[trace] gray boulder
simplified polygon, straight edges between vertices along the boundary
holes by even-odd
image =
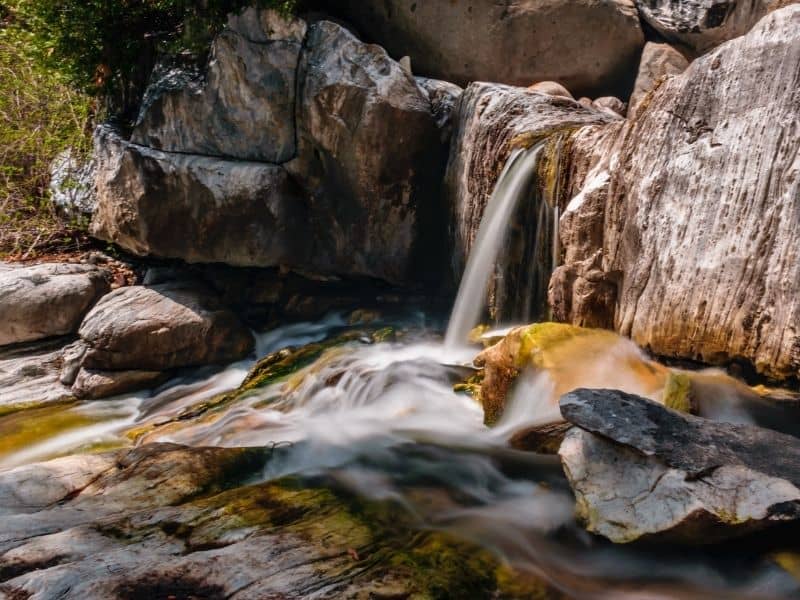
[[[629,104],[629,111],[632,116],[636,114],[637,109],[646,96],[650,92],[666,77],[682,73],[689,66],[689,61],[677,50],[668,44],[648,42],[644,48],[639,66],[639,70]]]
[[[441,132],[441,139],[443,143],[447,143],[452,133],[454,119],[460,97],[464,90],[460,87],[449,82],[422,77],[414,78],[431,103],[431,111],[437,126]]]
[[[632,0],[523,0],[511,3],[491,0],[474,0],[470,2],[382,0],[333,0],[325,3],[325,9],[353,22],[363,33],[384,47],[396,58],[409,55],[416,73],[465,85],[473,81],[488,81],[525,86],[543,80],[558,80],[575,94],[594,96],[619,93],[632,78],[644,40],[637,13]]]
[[[80,327],[79,335],[89,346],[82,363],[84,369],[123,371],[128,370],[164,370],[179,367],[231,362],[243,358],[252,350],[254,342],[252,335],[232,312],[223,307],[216,295],[196,285],[175,283],[157,285],[150,287],[134,286],[121,288],[104,297],[88,314]]]
[[[708,544],[800,518],[800,439],[753,426],[717,423],[666,408],[649,400],[615,390],[594,390],[580,389],[562,396],[560,403],[562,416],[577,427],[568,432],[559,450],[563,466],[576,497],[577,514],[588,530],[620,543],[646,539]]]
[[[96,399],[105,398],[154,386],[164,381],[169,375],[162,371],[133,370],[113,371],[106,371],[82,368],[78,373],[71,389],[72,393],[79,399]]]
[[[167,153],[126,142],[111,127],[101,126],[95,134],[95,154],[98,161],[98,205],[89,230],[94,236],[114,243],[134,254],[183,259],[188,262],[221,262],[236,266],[274,266],[284,264],[305,265],[312,248],[307,236],[298,234],[308,229],[307,202],[282,167],[263,163],[231,161],[181,153]]]
[[[106,271],[92,265],[60,263],[47,263],[31,266],[22,266],[0,271],[0,345],[29,341],[75,333],[83,317],[100,297],[107,293],[110,288]]]
[[[693,0],[634,0],[643,20],[668,40],[683,44],[698,54],[706,51],[721,43],[747,33],[754,25],[770,11],[793,2],[793,0]]]
[[[22,345],[0,348],[0,408],[16,405],[43,405],[68,399],[72,396],[70,388],[60,381],[64,360],[63,340],[56,339],[29,343]]]
[[[132,138],[132,142],[161,150],[276,163],[281,163],[291,159],[296,153],[294,123],[296,76],[302,40],[292,31],[279,32],[291,37],[279,39],[249,24],[253,20],[242,17],[234,25],[246,31],[256,42],[231,29],[222,32],[214,41],[210,60],[204,80],[169,69],[159,75],[151,84]]]
[[[418,281],[414,260],[420,235],[431,231],[422,227],[436,207],[438,177],[444,156],[438,130],[431,112],[431,103],[412,76],[378,46],[364,44],[339,25],[324,20],[310,26],[300,67],[301,88],[297,115],[300,156],[286,166],[311,196],[311,231],[316,243],[313,264],[318,270],[376,277],[394,282]]]

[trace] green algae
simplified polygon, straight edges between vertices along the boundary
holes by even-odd
[[[0,417],[0,459],[17,451],[34,445],[39,442],[70,430],[100,422],[104,419],[90,414],[76,411],[77,402],[53,404],[36,408],[21,409],[7,413]]]

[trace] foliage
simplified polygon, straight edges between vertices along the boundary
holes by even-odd
[[[87,151],[90,143],[89,133],[94,111],[94,103],[91,98],[72,89],[64,78],[41,65],[32,51],[32,34],[21,26],[6,9],[0,31],[0,256],[32,257],[39,251],[45,251],[55,246],[66,249],[85,237],[79,228],[61,225],[48,199],[49,166],[55,156],[67,147],[72,147],[79,153]]]
[[[213,36],[223,25],[227,14],[248,5],[277,8],[287,13],[294,8],[295,0],[0,0],[24,20],[32,32],[34,47],[50,66],[65,74],[74,85],[87,92],[102,94],[109,102],[109,108],[129,119],[134,118],[137,105],[157,56],[162,53],[191,55],[203,59]]]

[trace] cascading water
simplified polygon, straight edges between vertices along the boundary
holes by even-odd
[[[487,284],[501,249],[505,241],[510,218],[518,204],[528,191],[545,142],[542,141],[527,149],[515,149],[508,159],[488,203],[483,217],[461,281],[445,337],[445,345],[449,350],[464,344],[470,331],[478,324],[485,302]]]

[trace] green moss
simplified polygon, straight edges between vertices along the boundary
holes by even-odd
[[[673,372],[668,375],[664,389],[663,396],[663,402],[665,407],[685,413],[693,413],[695,405],[692,396],[692,385],[690,375]]]
[[[515,356],[514,362],[516,367],[520,368],[532,364],[539,367],[546,367],[546,353],[563,343],[579,337],[598,336],[611,342],[617,339],[616,335],[608,331],[584,328],[562,323],[548,322],[534,324],[519,332],[519,349]]]

